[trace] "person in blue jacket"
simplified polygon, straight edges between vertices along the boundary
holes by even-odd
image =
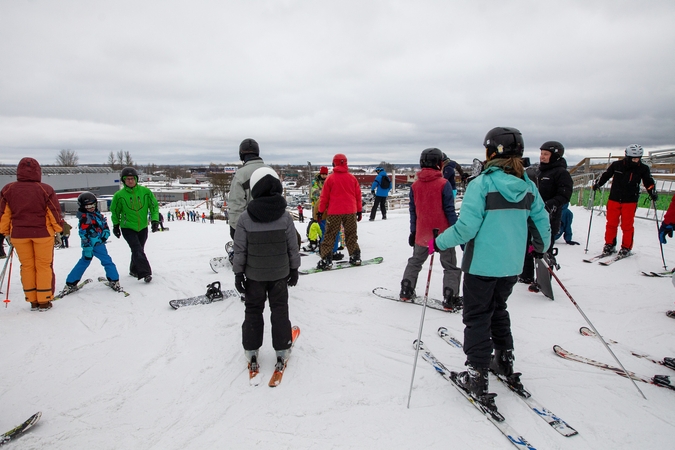
[[[564,203],[561,208],[561,220],[559,229],[555,236],[553,240],[554,241],[558,239],[564,235],[565,242],[569,245],[580,245],[580,243],[573,240],[572,224],[573,218],[573,213],[569,209],[569,203]]]
[[[369,221],[374,221],[378,207],[380,208],[382,215],[382,219],[386,221],[386,203],[389,192],[391,189],[391,181],[387,175],[386,171],[381,166],[376,168],[377,175],[371,187],[371,192],[375,197],[374,204],[370,216]]]
[[[487,162],[482,173],[467,186],[459,217],[456,223],[430,242],[429,250],[441,251],[465,243],[462,265],[464,274],[463,297],[464,348],[467,370],[460,373],[452,372],[451,377],[477,401],[496,413],[495,394],[488,392],[488,369],[503,376],[514,386],[521,386],[518,373],[513,372],[513,344],[507,301],[522,269],[529,229],[535,251],[541,253],[549,247],[551,237],[549,217],[536,185],[526,176],[522,162],[524,143],[520,131],[514,128],[498,127],[488,132],[484,141]]]

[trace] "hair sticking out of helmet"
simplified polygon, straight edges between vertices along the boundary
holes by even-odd
[[[138,174],[136,170],[132,167],[125,167],[127,168],[123,168],[120,175],[120,178],[123,182],[126,177],[127,177],[131,176],[135,178],[138,183]]]
[[[633,158],[642,158],[644,152],[642,146],[637,144],[633,144],[629,146],[625,149],[625,153],[626,157]]]
[[[521,132],[518,129],[510,127],[495,127],[486,134],[483,145],[486,149],[486,158],[489,160],[493,158],[508,158],[513,156],[522,157],[524,150],[524,143]]]
[[[564,153],[564,146],[560,142],[556,141],[546,141],[540,148],[540,150],[544,150],[551,153],[551,157],[550,162],[555,161],[563,157]]]
[[[420,157],[420,168],[431,168],[435,169],[440,170],[443,158],[443,152],[437,148],[428,148],[423,150]]]
[[[336,154],[333,158],[333,167],[343,166],[347,167],[347,157],[343,154]]]

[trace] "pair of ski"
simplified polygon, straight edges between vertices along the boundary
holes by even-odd
[[[455,382],[456,374],[448,369],[420,342],[419,348],[423,359],[433,366],[438,373],[453,384],[458,391],[482,413],[494,425],[507,437],[512,444],[518,448],[529,449],[535,449],[522,435],[518,434],[502,415],[498,412],[490,409],[475,399],[466,391]],[[524,389],[519,389],[510,384],[506,377],[496,377],[521,399],[522,399],[531,410],[545,421],[560,434],[567,437],[578,434],[577,431],[533,398],[530,392]],[[438,330],[438,335],[447,343],[456,348],[462,349],[462,342],[449,334],[447,328],[441,326]],[[416,347],[416,340],[412,345]]]
[[[27,431],[31,428],[40,420],[42,412],[37,412],[23,423],[1,435],[0,436],[0,446],[5,444],[18,437]]]
[[[399,295],[395,292],[385,287],[377,287],[372,290],[372,293],[381,298],[388,299],[394,301],[419,305],[424,305],[424,297],[416,296],[407,301],[401,300]],[[443,301],[429,297],[427,299],[427,307],[433,309],[446,312],[455,313],[460,313],[462,308],[455,310],[450,310],[443,307]]]
[[[670,278],[673,276],[673,272],[671,271],[653,272],[649,272],[641,271],[641,274],[648,277],[653,277]]]
[[[592,263],[597,261],[600,265],[607,266],[633,255],[630,251],[627,254],[623,255],[618,254],[610,259],[606,258],[612,257],[615,253],[602,253],[593,257],[582,260],[587,263]]]
[[[271,387],[277,387],[281,382],[288,362],[288,358],[278,357],[275,366],[274,371],[269,381],[268,386]],[[261,383],[262,377],[260,370],[260,366],[256,357],[248,364],[249,374],[249,384],[252,386],[257,386]],[[300,328],[297,326],[292,326],[292,336],[291,351],[300,333]]]
[[[613,372],[625,378],[629,377],[621,368],[604,363],[569,352],[558,345],[553,346],[554,352],[560,357],[566,359],[579,362],[605,370]],[[660,360],[645,353],[633,350],[610,339],[605,341],[610,345],[620,345],[632,355],[638,358],[645,359],[655,364],[675,370],[675,358],[671,358],[667,357]],[[655,375],[651,377],[636,374],[628,370],[628,375],[634,380],[661,387],[668,389],[675,390],[675,386],[671,384],[669,375]],[[596,336],[594,332],[586,327],[582,327],[579,331],[584,336]]]
[[[83,287],[94,281],[91,279],[86,279],[77,284],[77,289],[66,293],[64,289],[56,295],[52,300],[53,301],[59,300],[66,296],[78,291]],[[103,283],[110,288],[110,283],[108,279],[104,277],[98,277],[98,281]],[[130,294],[123,290],[115,291],[122,294],[127,298]]]

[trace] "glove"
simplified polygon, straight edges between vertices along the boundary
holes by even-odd
[[[55,246],[62,246],[62,237],[60,233],[56,233],[55,236]]]
[[[360,211],[356,213],[357,221],[358,222],[360,222],[362,219],[362,211]]]
[[[652,200],[655,202],[658,200],[658,195],[655,189],[650,190],[652,191],[648,191],[648,193]]]
[[[83,250],[83,255],[84,259],[88,260],[92,260],[93,258],[93,247],[84,247]]]
[[[431,238],[428,243],[429,255],[431,255],[435,252],[439,252],[441,251],[436,244],[435,239],[436,238]]]
[[[102,242],[104,242],[105,243],[110,236],[110,231],[107,229],[105,229],[102,234],[101,236]]]
[[[600,187],[598,183],[597,182],[593,184],[592,189],[595,191],[597,191]]]
[[[409,236],[408,242],[411,247],[414,247],[415,243],[416,232],[411,232]]]
[[[673,237],[674,224],[668,224],[662,223],[659,229],[659,239],[662,244],[666,244],[666,235],[671,238]]]
[[[235,287],[237,291],[241,294],[244,294],[246,290],[246,278],[244,273],[236,273],[235,276]]]
[[[575,241],[567,241],[565,242],[569,245],[580,245],[580,243]]]
[[[158,231],[159,229],[159,222],[157,221],[152,221],[151,224],[151,230],[153,233]]]
[[[293,287],[291,286],[296,286],[299,276],[298,270],[297,268],[295,269],[291,269],[289,275],[287,279],[287,285]]]
[[[544,259],[544,253],[533,251],[532,254],[535,259]]]
[[[115,237],[119,239],[121,237],[121,233],[120,228],[118,224],[117,224],[113,226],[113,233],[115,236]]]
[[[548,214],[553,214],[556,212],[557,208],[558,207],[551,202],[546,202],[545,205],[545,209],[550,213]]]
[[[323,214],[325,213],[318,211],[317,214],[317,221],[319,222],[323,220]]]
[[[375,189],[371,190],[371,194],[374,195],[375,195],[375,190],[373,190]]]

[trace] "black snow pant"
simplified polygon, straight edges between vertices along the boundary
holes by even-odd
[[[467,357],[467,363],[477,368],[489,368],[493,348],[501,350],[513,349],[513,338],[511,333],[510,318],[507,309],[507,301],[517,280],[517,276],[501,277],[484,277],[465,273],[463,285],[463,322],[465,326],[464,335],[464,351]]]
[[[129,268],[130,273],[135,274],[140,279],[152,274],[152,271],[148,260],[144,252],[144,248],[148,235],[148,229],[147,227],[137,232],[133,229],[125,228],[121,228],[122,234],[131,249],[131,260]]]
[[[270,319],[272,328],[272,342],[275,350],[285,350],[291,347],[292,339],[291,323],[289,319],[288,304],[288,290],[286,277],[275,281],[257,281],[249,279],[246,281],[245,302],[245,317],[242,327],[242,342],[244,350],[258,350],[263,344],[264,324],[263,313],[266,299],[269,301],[271,315]]]
[[[386,219],[386,206],[387,196],[375,196],[374,204],[370,216],[370,221],[374,221],[377,211],[378,207],[380,208],[382,215],[383,219]]]

